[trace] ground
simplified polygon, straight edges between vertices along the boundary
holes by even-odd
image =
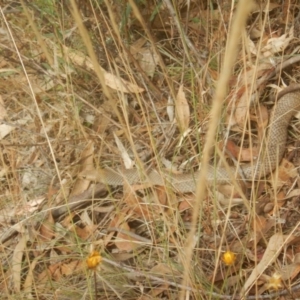
[[[6,0],[1,2],[0,57],[0,220],[1,258],[0,299],[242,299],[242,294],[254,299],[269,295],[273,298],[291,299],[298,292],[293,288],[299,281],[299,177],[297,169],[299,165],[299,124],[295,116],[290,123],[283,158],[272,173],[259,179],[243,178],[242,172],[247,164],[255,164],[266,144],[266,133],[272,124],[269,117],[280,92],[298,95],[300,87],[290,91],[285,87],[299,82],[299,7],[296,1],[191,1],[152,1],[60,1],[42,0],[18,2]],[[236,168],[238,175],[222,184],[218,175],[208,183],[208,173],[202,173],[193,180],[201,162],[202,171],[209,165],[215,170]],[[182,191],[180,182],[174,184],[174,177],[183,178],[181,174],[188,174],[194,188]],[[121,177],[121,183],[114,185],[106,180],[112,170]],[[126,175],[127,169],[138,170],[139,179],[132,180]],[[161,182],[152,183],[150,174],[154,170],[159,174]]]

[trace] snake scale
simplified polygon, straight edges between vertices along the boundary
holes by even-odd
[[[284,154],[287,137],[287,128],[291,119],[300,109],[300,86],[295,87],[291,86],[282,91],[283,96],[281,96],[275,105],[271,113],[268,129],[268,133],[264,149],[263,148],[256,162],[240,165],[238,174],[242,174],[243,179],[247,181],[256,180],[266,176],[275,169],[280,162]],[[147,183],[147,184],[163,186],[171,186],[177,191],[184,193],[189,192],[195,192],[197,179],[200,171],[192,172],[194,173],[174,174],[169,172],[159,171],[154,168],[147,171],[143,171],[138,169],[118,170],[114,170],[109,168],[95,170],[83,171],[80,175],[86,179],[99,182],[113,186],[122,186],[125,181],[130,184]],[[215,183],[222,184],[230,182],[235,177],[236,169],[233,167],[216,167],[210,166],[206,175],[206,179],[209,184]]]

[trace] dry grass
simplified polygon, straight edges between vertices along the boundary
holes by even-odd
[[[278,285],[289,288],[297,281],[299,248],[296,236],[298,221],[297,175],[287,163],[276,174],[280,177],[243,184],[236,180],[229,186],[206,187],[207,164],[217,164],[221,161],[241,161],[245,144],[262,144],[260,127],[251,135],[249,99],[258,89],[257,102],[269,93],[265,86],[280,81],[269,78],[274,66],[261,67],[265,60],[251,54],[248,33],[255,34],[254,43],[259,52],[273,34],[278,37],[288,32],[292,23],[296,24],[297,7],[286,3],[274,8],[266,8],[267,14],[256,8],[256,12],[249,14],[253,8],[250,1],[240,1],[239,5],[224,0],[219,7],[215,1],[191,1],[190,7],[180,0],[174,9],[169,0],[159,3],[155,1],[62,1],[39,0],[30,2],[4,1],[1,6],[0,59],[0,148],[1,268],[0,283],[1,299],[217,299],[216,294],[231,295],[247,292],[253,296],[271,292],[270,283],[276,272],[281,275]],[[125,184],[117,189],[92,182],[79,176],[82,172],[107,167],[117,169],[134,165],[146,174],[150,167],[160,171],[171,166],[179,172],[194,172],[202,162],[196,192],[183,194],[170,187],[154,187]],[[291,39],[286,46],[286,52],[273,53],[270,57],[278,65],[292,54],[298,43]],[[227,140],[229,136],[237,141],[241,151],[236,154],[218,143]],[[295,81],[295,65],[281,76],[287,83]],[[234,121],[244,126],[226,131]],[[281,17],[288,23],[287,27],[276,26]],[[172,116],[174,106],[178,109],[176,122]],[[263,116],[257,123],[262,126],[267,118]],[[259,265],[264,258],[266,263],[263,269]],[[256,114],[263,114],[263,108]],[[278,183],[284,177],[284,184]]]

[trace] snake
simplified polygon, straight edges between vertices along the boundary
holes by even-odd
[[[265,142],[256,161],[252,163],[243,164],[239,167],[244,179],[248,181],[257,180],[270,174],[278,165],[282,159],[285,151],[288,133],[288,127],[293,116],[300,111],[300,85],[292,85],[281,92],[277,98],[277,102],[272,109],[269,120]],[[195,192],[197,184],[197,179],[200,173],[200,170],[193,172],[181,174],[174,174],[153,168],[149,170],[137,169],[127,169],[127,170],[107,168],[100,169],[88,170],[81,172],[80,176],[86,179],[106,184],[112,186],[121,186],[126,182],[130,184],[135,184],[148,183],[152,185],[164,186],[169,185],[178,191],[183,193],[190,192]],[[236,176],[236,168],[232,167],[217,167],[210,165],[206,176],[206,180],[209,184],[216,183],[222,184],[231,182],[232,178]],[[291,294],[300,290],[300,284],[296,284],[290,290],[286,289],[263,295],[248,295],[244,296],[234,295],[223,295],[212,291],[206,292],[211,296],[221,299],[245,299],[249,300],[260,299],[270,299]],[[177,286],[177,284],[171,283],[171,285]]]
[[[269,120],[265,142],[256,161],[250,163],[240,164],[237,172],[235,166],[217,166],[209,165],[206,175],[206,180],[208,184],[224,184],[229,183],[240,175],[244,181],[249,181],[258,180],[270,174],[278,165],[282,159],[285,151],[288,133],[288,127],[292,117],[300,110],[300,85],[291,85],[283,90],[277,97],[277,102],[272,109]],[[81,172],[80,176],[88,180],[100,182],[110,186],[121,186],[126,182],[131,185],[136,184],[146,184],[162,186],[169,186],[182,193],[196,192],[197,180],[201,170],[179,174],[176,174],[154,168],[147,170],[142,168],[128,169],[120,169],[105,168],[100,169],[88,170]]]

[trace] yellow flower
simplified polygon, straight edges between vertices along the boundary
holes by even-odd
[[[278,290],[278,289],[283,288],[281,275],[277,273],[274,273],[269,279],[269,281],[266,286],[268,290],[269,289]]]
[[[89,256],[86,261],[87,265],[89,269],[94,269],[102,262],[102,258],[98,251],[93,251]]]
[[[233,265],[236,259],[236,255],[232,252],[230,251],[226,251],[222,256],[222,260],[226,266],[230,266]]]

